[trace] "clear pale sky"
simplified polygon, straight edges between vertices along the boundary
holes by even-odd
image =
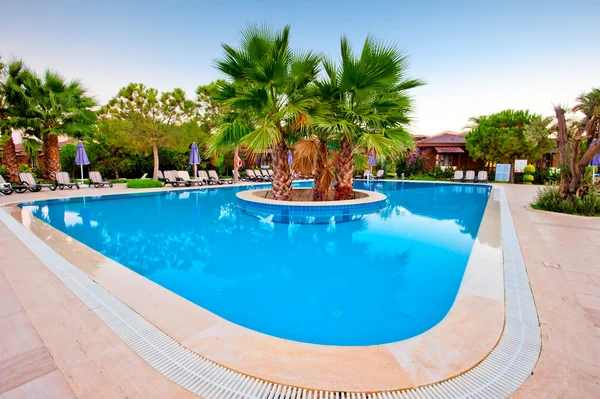
[[[317,50],[338,58],[340,37],[346,34],[357,48],[369,33],[398,45],[411,55],[410,75],[427,80],[427,85],[414,91],[416,110],[412,132],[430,135],[445,130],[461,130],[470,117],[494,112],[509,108],[526,109],[551,115],[553,102],[572,106],[577,95],[600,84],[600,48],[598,44],[600,1],[455,1],[335,1],[321,0],[139,1],[25,1],[1,2],[0,54],[6,60],[19,57],[40,74],[47,68],[56,69],[69,79],[79,78],[101,104],[130,82],[140,82],[164,91],[181,86],[193,99],[195,88],[221,76],[212,66],[212,61],[221,54],[220,43],[237,45],[239,29],[249,23],[270,23],[275,29],[290,24],[292,48]]]

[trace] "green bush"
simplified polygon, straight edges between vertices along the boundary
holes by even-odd
[[[23,164],[19,165],[19,172],[26,173],[33,173],[33,169],[28,165],[26,164]]]
[[[530,184],[534,181],[534,177],[533,175],[536,171],[535,167],[532,165],[526,165],[524,168],[524,174],[522,178],[523,182],[523,184]]]
[[[0,175],[1,175],[6,179],[7,174],[6,167],[5,165],[0,165]]]
[[[160,183],[162,182],[151,179],[137,179],[133,180],[129,180],[127,183],[126,187],[129,188],[139,189],[144,188],[156,188],[163,187],[163,183]]]
[[[541,209],[549,211],[577,215],[591,216],[600,215],[600,194],[595,190],[589,190],[581,197],[571,197],[563,199],[559,192],[559,188],[550,186],[539,189],[535,200],[534,204]]]

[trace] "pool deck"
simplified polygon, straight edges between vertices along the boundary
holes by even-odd
[[[121,396],[138,397],[186,397],[192,395],[160,374],[143,361],[67,289],[4,224],[0,223],[0,313],[0,397],[21,397],[28,393],[44,392],[46,396],[105,397]],[[600,259],[600,246],[596,237],[600,231],[600,220],[537,212],[525,208],[535,193],[535,187],[502,185],[506,193],[527,267],[542,326],[543,348],[540,360],[532,376],[517,393],[515,397],[595,397],[599,396],[600,344],[600,265],[595,260]],[[105,193],[109,190],[82,189],[77,192],[72,190],[0,197],[0,203],[82,195]],[[387,354],[357,353],[360,358],[385,361]],[[355,358],[343,358],[347,371],[360,372],[354,365]],[[561,269],[543,267],[543,261],[560,263]],[[115,186],[111,193],[139,192]],[[321,358],[323,370],[330,368],[329,358]],[[415,374],[408,367],[407,376],[414,383]],[[212,333],[217,338],[222,335],[218,328]],[[163,317],[178,317],[163,311]],[[187,344],[193,346],[193,338],[189,338]],[[392,354],[391,364],[398,364]],[[171,335],[178,335],[177,331],[167,331]],[[432,346],[424,342],[423,349]],[[288,356],[295,357],[293,350]],[[385,372],[379,377],[385,379]]]

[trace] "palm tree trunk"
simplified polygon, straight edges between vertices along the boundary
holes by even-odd
[[[354,198],[353,185],[354,159],[354,149],[351,142],[344,136],[340,144],[340,151],[338,161],[338,167],[336,179],[337,183],[335,189],[335,200],[346,200]]]
[[[56,181],[56,173],[60,171],[60,160],[59,155],[58,136],[54,134],[47,134],[43,139],[44,167],[44,178],[48,181]]]
[[[154,180],[158,180],[159,160],[158,150],[157,145],[153,145],[152,149],[153,153],[154,163],[153,174],[153,178]]]
[[[568,194],[571,183],[571,174],[567,172],[569,168],[568,151],[568,135],[564,110],[560,107],[556,106],[555,109],[558,130],[557,139],[560,157],[559,164],[561,171],[561,179],[559,191],[562,197],[565,198]]]
[[[239,148],[236,146],[234,149],[234,170],[233,174],[234,184],[237,184],[238,182],[238,177],[239,173],[237,165],[237,160],[239,156]]]
[[[9,132],[3,133],[9,135],[9,137],[4,137],[5,141],[3,144],[3,155],[4,163],[6,167],[7,176],[6,177],[8,182],[18,182],[18,170],[19,172],[18,163],[14,142]]]
[[[292,197],[292,181],[289,166],[287,160],[287,153],[288,149],[286,144],[282,137],[273,150],[274,177],[273,175],[272,191],[274,198],[278,200],[291,201]]]
[[[325,186],[322,184],[322,180],[325,170],[327,163],[328,152],[327,143],[323,140],[319,140],[319,145],[315,168],[315,179],[313,187],[313,201],[325,201],[329,199],[329,191],[330,187]]]

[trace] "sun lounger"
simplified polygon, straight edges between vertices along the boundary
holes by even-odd
[[[211,184],[215,184],[213,181],[212,183],[209,177],[208,174],[205,170],[198,170],[198,179],[204,184],[210,185]]]
[[[469,171],[467,171],[464,179],[462,180],[465,182],[469,181],[470,182],[474,182],[475,180],[475,172],[471,170]]]
[[[372,178],[377,179],[383,179],[385,176],[384,177],[385,171],[383,170],[378,170],[377,174]]]
[[[69,187],[71,190],[74,186],[75,187],[79,190],[79,186],[77,182],[72,182],[68,173],[66,172],[57,172],[56,175],[56,186],[62,191],[65,187]]]
[[[479,171],[476,178],[475,182],[483,182],[488,183],[488,175],[487,171]]]
[[[191,179],[188,172],[186,171],[177,171],[178,176],[179,180],[184,182],[186,186],[193,186],[191,185],[196,184],[200,187],[203,183],[201,179]]]
[[[162,171],[159,170],[157,176],[158,181],[164,182],[165,181],[165,177]],[[142,177],[143,179],[147,174]]]
[[[232,184],[233,184],[233,179],[228,179],[220,178],[215,170],[210,170],[208,171],[209,177],[209,179],[214,181],[221,185],[225,183]]]
[[[13,185],[10,183],[6,182],[2,176],[1,174],[0,177],[0,185],[3,189],[3,194],[8,195],[12,194],[12,192],[21,193],[23,193],[28,190],[28,187],[24,185]]]
[[[459,170],[458,170],[456,171],[455,171],[453,176],[451,180],[454,181],[464,181],[464,175],[463,171]]]
[[[269,169],[268,168],[267,172],[271,178],[272,180],[274,175],[274,174],[273,170]]]
[[[262,175],[258,176],[256,175],[254,170],[248,169],[246,169],[246,174],[247,178],[251,181],[263,181]]]
[[[262,174],[263,180],[268,181],[272,181],[273,179],[271,175],[269,174],[267,170],[263,169],[261,170],[256,171],[259,172]]]
[[[176,171],[164,171],[164,181],[165,185],[170,183],[173,187],[177,187],[179,186],[179,182],[178,177]]]
[[[103,180],[101,174],[97,171],[93,171],[89,173],[90,186],[90,188],[93,184],[95,188],[104,187],[104,185],[107,185],[112,188],[113,184],[107,180]]]
[[[5,195],[10,195],[14,192],[13,191],[11,184],[6,182],[2,176],[0,174],[0,192]]]
[[[27,189],[33,192],[39,192],[44,187],[48,188],[52,191],[56,190],[57,186],[54,184],[38,184],[32,174],[28,172],[20,172],[18,175],[22,185],[26,186]]]
[[[149,173],[144,173],[140,179],[146,179],[148,174]],[[159,176],[162,175],[162,172],[159,171]],[[164,180],[164,177],[163,178]],[[159,179],[160,181],[160,178]]]

